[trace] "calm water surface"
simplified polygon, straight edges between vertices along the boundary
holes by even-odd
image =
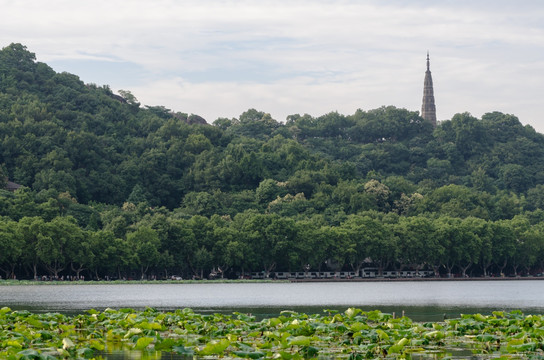
[[[368,310],[378,309],[388,312],[405,312],[408,317],[432,320],[445,314],[454,316],[463,312],[489,312],[493,310],[503,310],[520,309],[526,312],[544,313],[544,280],[510,281],[429,281],[407,282],[339,282],[317,283],[218,283],[160,284],[48,285],[0,286],[0,306],[37,311],[51,311],[78,312],[92,308],[99,309],[128,307],[138,309],[152,307],[162,310],[171,310],[188,307],[202,311],[240,311],[261,314],[274,314],[285,309],[309,312],[320,312],[324,309],[343,309],[353,306]]]

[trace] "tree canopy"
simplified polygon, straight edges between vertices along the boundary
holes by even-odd
[[[261,110],[249,109],[237,118],[219,118],[209,124],[197,115],[172,111],[162,106],[142,105],[128,89],[114,94],[107,85],[84,84],[76,75],[56,72],[20,44],[12,44],[0,50],[0,177],[24,186],[15,192],[0,191],[0,268],[8,275],[34,276],[43,271],[54,276],[85,273],[96,277],[108,275],[144,277],[151,273],[179,273],[202,276],[212,272],[233,274],[251,271],[299,270],[308,264],[316,270],[334,262],[336,268],[359,268],[366,258],[378,267],[429,267],[444,272],[542,272],[544,240],[541,227],[544,207],[544,136],[512,115],[492,111],[478,119],[467,113],[457,114],[433,127],[416,112],[390,106],[345,115],[333,112],[317,117],[293,113],[282,123]]]

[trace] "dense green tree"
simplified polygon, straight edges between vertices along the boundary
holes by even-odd
[[[503,271],[510,261],[511,263],[515,254],[516,241],[516,235],[510,221],[506,220],[501,220],[496,222],[491,223],[491,230],[493,235],[492,240],[492,254],[493,262],[497,267],[501,276],[505,276]]]
[[[456,264],[461,269],[463,278],[466,276],[467,269],[473,265],[478,263],[479,259],[478,249],[480,249],[482,240],[478,235],[474,233],[473,227],[473,221],[482,221],[469,218],[462,220],[460,227],[460,233],[459,242],[457,242],[455,248]]]
[[[398,223],[394,228],[395,234],[398,238],[398,254],[397,259],[401,269],[408,266],[417,270],[426,265],[434,265],[440,257],[444,250],[442,246],[434,235],[435,230],[433,222],[425,217],[420,217],[400,218]]]
[[[367,216],[358,216],[352,215],[343,223],[343,227],[347,229],[349,241],[348,260],[353,270],[357,273],[366,265],[377,264],[381,273],[386,266],[395,258],[395,245],[392,246],[392,235],[385,225],[380,221]]]
[[[44,220],[38,217],[24,217],[19,220],[16,235],[23,241],[22,256],[21,260],[25,267],[31,270],[33,279],[38,279],[38,267],[40,260],[38,253],[38,243],[41,230],[45,224]]]
[[[72,248],[76,245],[73,243],[80,243],[83,237],[83,232],[77,225],[74,219],[69,217],[57,217],[50,222],[44,223],[38,230],[36,248],[36,253],[39,259],[51,275],[58,279],[61,270],[62,272],[73,259],[74,262],[80,260],[75,257],[80,254],[72,254],[75,258],[69,258],[69,248]]]
[[[5,273],[5,278],[13,278],[15,275],[15,268],[21,256],[23,245],[23,240],[17,233],[17,222],[9,220],[7,221],[0,221],[0,270]]]
[[[539,254],[543,251],[544,239],[540,231],[540,227],[533,227],[527,218],[522,216],[517,216],[509,222],[514,231],[515,241],[514,253],[510,262],[515,276],[519,276],[520,272],[520,267],[524,269],[526,274],[529,274],[529,269],[537,263]]]
[[[127,234],[127,242],[132,249],[135,257],[134,260],[140,269],[141,279],[145,279],[148,271],[150,267],[157,265],[160,259],[160,255],[159,251],[160,247],[160,240],[155,230],[145,226],[141,226],[133,232]]]
[[[255,190],[256,202],[263,204],[267,204],[273,200],[279,197],[285,196],[287,192],[285,186],[280,186],[276,180],[270,179],[266,179],[261,181],[259,185]]]

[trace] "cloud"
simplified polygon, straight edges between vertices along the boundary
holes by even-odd
[[[458,0],[454,2],[439,2],[428,0],[401,1],[309,0],[239,0],[184,0],[132,1],[108,0],[82,1],[52,0],[47,2],[27,0],[14,1],[0,0],[0,7],[4,15],[0,28],[0,43],[3,47],[11,42],[21,42],[38,55],[38,59],[52,64],[57,71],[74,71],[88,82],[107,83],[115,89],[130,89],[144,104],[168,106],[180,111],[197,113],[212,121],[216,118],[236,116],[251,107],[270,112],[279,120],[292,113],[308,113],[316,115],[335,110],[351,113],[358,107],[367,109],[390,104],[415,110],[420,108],[426,51],[430,50],[439,119],[449,118],[456,112],[469,111],[478,116],[484,112],[497,110],[517,114],[523,120],[544,128],[538,108],[544,93],[539,77],[544,59],[544,8],[539,0],[516,2],[504,0]]]

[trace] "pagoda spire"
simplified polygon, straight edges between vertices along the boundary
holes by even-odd
[[[423,99],[422,106],[421,115],[423,119],[430,122],[436,128],[436,110],[434,98],[434,94],[432,78],[430,68],[430,63],[429,52],[427,52],[427,57],[426,61],[427,69],[425,73],[424,84]]]

